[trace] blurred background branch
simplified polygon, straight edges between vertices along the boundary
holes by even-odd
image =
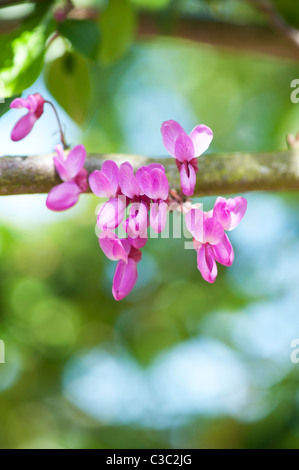
[[[162,36],[166,36],[189,40],[222,48],[261,54],[294,60],[299,60],[299,30],[290,24],[280,13],[272,2],[265,0],[246,0],[253,10],[257,11],[265,21],[234,22],[231,17],[226,19],[225,15],[221,16],[192,15],[187,11],[169,6],[165,9],[150,12],[148,9],[138,8],[137,37],[141,40]],[[98,7],[96,3],[88,3],[79,6],[69,1],[60,10],[59,15],[63,15],[58,22],[66,20],[92,20],[96,22],[101,19],[102,9]],[[24,18],[12,19],[6,18],[0,21],[0,30],[2,34],[14,31],[18,29],[27,15],[26,10],[24,10],[26,14]],[[32,2],[16,0],[0,0],[0,8],[9,6],[34,4],[38,6],[51,5],[51,0],[33,0]],[[222,1],[223,6],[229,2]]]
[[[283,34],[288,38],[294,43],[296,47],[299,47],[299,30],[289,25],[284,19],[276,10],[271,2],[267,0],[248,0],[252,3],[265,15],[267,16],[269,20],[273,27]]]
[[[203,20],[196,18],[186,18],[182,17],[176,23],[170,35],[183,39],[199,42],[221,48],[239,51],[244,51],[295,60],[299,60],[299,50],[298,46],[288,38],[267,27],[258,25],[235,24],[228,22],[221,21],[217,22]],[[138,38],[143,39],[158,36],[161,32],[159,25],[154,16],[147,14],[141,14],[139,19]]]
[[[299,190],[299,154],[298,150],[293,149],[289,151],[262,153],[239,153],[212,155],[208,155],[198,159],[199,169],[195,196],[226,194],[259,190]],[[47,193],[54,186],[59,184],[60,180],[54,168],[52,154],[42,156],[14,157],[4,157],[0,159],[0,174],[1,178],[0,195],[8,195],[42,193]],[[118,163],[129,161],[135,169],[144,165],[158,160],[136,155],[114,154],[89,154],[85,166],[89,173],[100,168],[104,160],[113,159]],[[171,189],[179,189],[179,175],[174,160],[169,158],[158,159],[165,166]]]

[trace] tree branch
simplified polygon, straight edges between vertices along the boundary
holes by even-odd
[[[288,37],[278,33],[267,26],[251,25],[242,25],[222,22],[210,21],[206,21],[195,18],[187,18],[181,17],[176,23],[171,33],[167,33],[167,36],[174,37],[199,42],[220,48],[235,51],[252,53],[294,60],[299,61],[299,47]],[[142,14],[139,19],[138,32],[138,37],[141,39],[155,38],[159,35],[163,34],[155,16],[147,14]]]
[[[197,182],[195,196],[229,194],[259,190],[271,191],[276,190],[299,190],[299,150],[293,150],[269,153],[238,153],[215,155],[208,155],[198,158],[199,171],[197,175]],[[32,194],[37,193],[47,193],[53,187],[61,182],[55,170],[52,155],[44,155],[40,156],[16,157],[0,157],[0,195]],[[135,169],[143,165],[158,161],[165,166],[171,189],[179,189],[180,185],[179,175],[173,158],[163,158],[158,160],[136,155],[106,154],[88,154],[85,166],[89,173],[100,168],[104,160],[113,159],[118,163],[129,161]]]
[[[176,20],[171,30],[163,33],[158,15],[140,12],[138,24],[137,37],[142,40],[147,39],[154,39],[158,36],[164,35],[169,37],[189,40],[206,44],[216,47],[229,50],[243,52],[247,52],[294,60],[299,61],[299,45],[298,30],[286,24],[281,17],[275,16],[275,29],[261,25],[237,24],[219,21],[208,21],[190,17],[182,16]],[[73,8],[68,15],[69,18],[92,19],[98,18],[100,12],[95,8]],[[6,20],[0,22],[0,32],[6,33],[15,29],[19,23],[19,20]],[[23,3],[22,0],[0,0],[0,7],[15,4]],[[273,18],[273,11],[270,16],[268,11],[263,10],[274,25]],[[45,0],[32,0],[35,4]],[[260,0],[248,0],[252,2],[257,2]]]
[[[296,47],[299,47],[299,30],[293,27],[287,23],[284,19],[278,12],[270,1],[266,0],[249,0],[249,2],[254,4],[265,16],[267,16],[274,28],[275,28],[287,37],[294,43]]]

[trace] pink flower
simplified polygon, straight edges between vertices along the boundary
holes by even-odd
[[[124,221],[123,226],[124,229],[130,238],[134,239],[135,238],[144,236],[147,238],[148,219],[148,215],[149,205],[144,201],[140,200],[131,204],[129,213],[129,217]]]
[[[101,171],[94,171],[89,178],[90,187],[97,196],[110,198],[102,206],[98,214],[97,225],[103,230],[99,237],[99,243],[102,250],[110,260],[118,261],[113,281],[113,295],[116,300],[121,300],[130,293],[137,280],[137,264],[141,259],[141,253],[140,248],[144,247],[147,241],[147,231],[150,220],[155,231],[159,232],[164,228],[166,219],[166,211],[169,193],[169,186],[163,165],[157,164],[151,164],[140,168],[135,175],[132,167],[129,162],[123,163],[119,168],[113,161],[107,161],[103,163]],[[118,227],[121,221],[128,238],[120,239],[112,230]],[[127,206],[129,210],[129,216],[124,222],[123,220]],[[153,201],[153,207],[150,206]]]
[[[164,146],[170,155],[176,159],[176,163],[180,173],[181,185],[183,193],[187,196],[191,196],[193,195],[196,183],[196,174],[198,170],[196,157],[199,156],[207,150],[213,138],[213,133],[211,129],[204,125],[199,125],[194,128],[189,135],[184,130],[180,125],[180,124],[173,120],[163,122],[161,128],[161,132]]]
[[[136,173],[136,178],[140,188],[141,194],[149,198],[152,202],[150,205],[150,223],[153,229],[157,233],[162,232],[165,227],[166,221],[167,205],[166,201],[168,200],[169,192],[169,185],[163,165],[157,164],[150,164],[150,165],[141,167]]]
[[[98,216],[97,223],[99,227],[104,230],[109,229],[113,229],[119,226],[119,225],[123,219],[126,207],[126,198],[121,194],[119,184],[119,169],[117,165],[114,161],[108,160],[102,163],[101,171],[95,170],[89,177],[89,185],[94,194],[100,198],[105,197],[110,199],[101,207]]]
[[[49,193],[46,202],[47,207],[51,210],[56,211],[63,211],[73,206],[77,203],[80,193],[84,192],[88,189],[87,174],[87,170],[83,168],[86,156],[86,152],[83,145],[78,145],[70,151],[66,158],[62,148],[59,144],[56,148],[57,155],[53,158],[56,169],[60,177],[64,182],[54,187]]]
[[[125,220],[123,224],[123,228],[131,239],[143,237],[147,241],[147,235],[149,202],[147,197],[143,197],[142,192],[137,179],[129,162],[125,162],[120,166],[119,175],[119,180],[121,193],[127,197],[128,201],[131,205],[128,219]]]
[[[186,215],[186,224],[188,229],[194,238],[193,240],[194,246],[197,252],[197,266],[203,277],[208,282],[213,283],[217,276],[217,262],[225,266],[231,266],[234,259],[234,251],[229,239],[223,230],[231,230],[239,224],[245,214],[247,205],[247,201],[243,197],[238,197],[233,199],[217,198],[213,211],[205,213],[198,209],[191,209]]]
[[[242,197],[238,197],[226,199],[222,197],[217,197],[215,205],[213,211],[213,216],[217,218],[221,223],[225,231],[229,231],[233,230],[241,221],[246,211],[247,207],[247,203],[246,199]]]
[[[125,213],[126,205],[126,198],[122,195],[117,196],[119,197],[112,198],[103,204],[98,214],[97,223],[100,229],[104,230],[109,229],[114,229],[118,227],[122,221]]]
[[[36,121],[40,118],[43,113],[43,109],[45,101],[41,95],[37,93],[28,96],[26,99],[17,98],[10,103],[10,108],[19,109],[25,108],[29,111],[16,123],[11,133],[11,139],[14,141],[18,141],[22,139],[28,135],[32,129]]]
[[[107,257],[108,258],[113,261],[123,260],[127,264],[129,254],[131,249],[131,245],[127,239],[119,239],[113,231],[109,230],[104,230],[99,237],[99,243],[102,250]]]
[[[113,284],[112,291],[114,297],[117,301],[121,300],[129,294],[135,285],[138,278],[137,265],[140,260],[142,255],[140,250],[133,247],[131,247],[128,257],[128,261],[126,262],[122,259],[118,261],[115,272],[113,280]]]
[[[194,246],[197,252],[197,266],[203,277],[208,282],[213,283],[217,276],[217,267],[212,247],[221,242],[224,232],[222,225],[213,217],[207,219],[204,213],[199,209],[191,209],[186,215],[186,224],[188,229],[194,238]]]
[[[133,200],[134,199],[140,195],[140,189],[132,168],[131,164],[128,162],[124,162],[126,163],[121,164],[119,171],[119,181],[121,192],[122,194],[126,195],[129,199]]]
[[[106,256],[111,260],[118,261],[114,275],[112,291],[114,297],[117,301],[121,300],[130,293],[137,281],[138,277],[137,264],[141,259],[141,251],[131,245],[128,239],[119,239],[115,233],[109,230],[105,230],[100,235],[99,240],[100,246]]]
[[[96,196],[100,197],[115,198],[119,192],[119,169],[117,165],[114,161],[108,160],[103,162],[102,166],[101,171],[97,170],[93,171],[89,177],[89,184],[92,191]]]

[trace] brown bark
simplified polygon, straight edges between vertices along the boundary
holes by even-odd
[[[198,167],[197,182],[195,196],[227,194],[259,190],[271,191],[276,190],[299,190],[299,150],[293,150],[269,153],[238,153],[214,155],[206,155],[198,159]],[[41,193],[47,193],[54,186],[61,182],[55,170],[52,155],[17,157],[0,157],[0,195],[7,195]],[[107,159],[112,159],[119,163],[128,161],[133,165],[134,169],[154,161],[162,163],[165,167],[171,188],[179,190],[180,185],[179,176],[174,159],[170,158],[153,159],[136,155],[102,154],[88,154],[85,166],[89,173],[100,168],[103,161]]]

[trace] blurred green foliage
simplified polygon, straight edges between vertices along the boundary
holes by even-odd
[[[6,363],[0,365],[0,448],[252,448],[299,447],[298,366],[290,364],[290,341],[298,335],[297,269],[293,254],[298,252],[299,219],[297,194],[250,196],[248,214],[232,238],[236,254],[234,266],[228,269],[220,267],[217,282],[212,286],[203,281],[196,268],[195,252],[183,249],[183,239],[151,239],[144,249],[137,286],[128,298],[119,303],[114,301],[111,294],[113,266],[100,251],[94,230],[97,199],[90,195],[81,197],[77,211],[70,219],[62,215],[43,225],[38,219],[45,206],[30,215],[30,205],[15,210],[24,217],[15,224],[8,223],[9,199],[2,198],[0,226],[0,338],[5,341]],[[172,1],[164,0],[94,1],[87,4],[101,9],[100,19],[70,19],[58,24],[52,18],[54,2],[37,5],[18,26],[16,30],[0,37],[1,77],[6,77],[8,95],[19,94],[35,81],[41,70],[47,89],[74,122],[82,127],[84,144],[90,152],[131,152],[159,156],[163,151],[158,129],[163,119],[178,119],[188,129],[200,122],[210,125],[215,133],[212,151],[264,151],[285,147],[285,133],[298,131],[299,108],[290,102],[290,83],[298,74],[298,63],[249,55],[239,55],[174,39],[158,38],[150,42],[134,42],[139,10],[149,9],[165,17],[173,11],[232,21],[263,22],[262,18],[242,1]],[[200,355],[196,355],[196,345],[204,350],[205,340],[217,350],[208,366]],[[286,19],[292,11],[294,25],[297,12],[293,2],[276,1]],[[57,30],[61,33],[45,49],[45,40]],[[201,391],[211,386],[211,401],[205,402]],[[214,198],[201,199],[206,210],[213,206]],[[164,374],[158,374],[158,383],[153,378],[164,362]],[[220,364],[215,381],[213,360]],[[79,7],[86,6],[86,2],[78,0],[73,3]],[[171,372],[171,356],[175,359],[173,376]],[[8,111],[8,100],[0,109]],[[20,60],[13,55],[17,51],[22,55]],[[282,342],[282,350],[274,348]]]
[[[50,33],[53,29],[53,23],[52,16],[49,12],[49,6],[50,2],[48,1],[37,5],[32,15],[24,20],[17,29],[5,35],[0,35],[0,78],[5,84],[5,98],[9,98],[16,94],[20,94],[25,89],[31,85],[38,77],[43,67],[46,42]]]
[[[131,45],[134,38],[136,23],[136,14],[130,0],[110,0],[107,7],[101,15],[100,26],[102,33],[102,41],[101,39],[99,58],[103,64],[109,64],[114,62],[123,56],[127,51]]]
[[[65,21],[58,25],[58,30],[60,34],[70,41],[75,50],[91,59],[96,59],[97,51],[99,47],[100,37],[100,31],[96,23],[92,21],[88,20],[70,20]]]

